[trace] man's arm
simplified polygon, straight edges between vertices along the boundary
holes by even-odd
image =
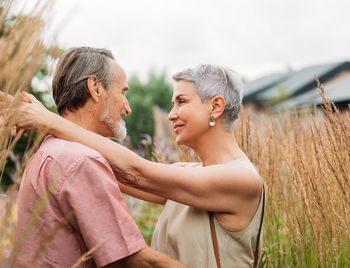
[[[173,259],[166,255],[147,247],[141,250],[136,253],[103,267],[106,268],[187,268],[190,267],[177,261]]]
[[[163,197],[145,192],[141,190],[128,186],[123,184],[118,181],[118,184],[121,191],[122,192],[126,194],[145,201],[161,205],[165,205],[167,199]]]

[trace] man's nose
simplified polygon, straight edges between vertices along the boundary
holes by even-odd
[[[130,115],[132,112],[128,101],[126,101],[125,109],[126,115]]]

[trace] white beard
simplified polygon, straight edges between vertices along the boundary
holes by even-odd
[[[125,138],[127,134],[127,130],[125,124],[125,120],[121,119],[117,121],[113,120],[109,115],[108,111],[111,100],[111,95],[109,95],[107,100],[105,104],[104,111],[100,118],[100,121],[106,124],[107,127],[111,130],[116,140],[121,141]],[[121,113],[126,115],[126,111],[123,110]]]
[[[101,117],[100,120],[101,122],[105,123],[112,132],[114,136],[114,138],[118,140],[118,141],[122,141],[126,136],[127,134],[127,130],[125,124],[125,123],[122,119],[118,121],[115,121],[109,117],[105,112]]]

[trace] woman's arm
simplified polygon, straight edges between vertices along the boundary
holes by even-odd
[[[122,192],[126,194],[145,201],[161,205],[165,205],[167,198],[161,197],[162,196],[152,194],[126,185],[121,183],[118,180],[118,184]],[[184,167],[188,165],[188,163],[184,162],[177,162],[179,163],[174,163],[170,165]]]
[[[126,194],[145,201],[161,205],[165,205],[167,199],[163,197],[149,193],[123,184],[118,181],[119,186],[122,192]]]
[[[173,166],[151,162],[140,157],[135,153],[128,149],[116,143],[97,134],[84,129],[65,119],[55,114],[41,108],[37,105],[27,104],[27,107],[23,106],[25,112],[22,118],[28,117],[26,121],[33,125],[37,124],[42,128],[46,128],[52,134],[60,138],[78,142],[90,147],[101,153],[111,166],[118,180],[124,184],[150,193],[204,210],[220,212],[234,213],[240,210],[248,203],[253,200],[258,200],[261,190],[261,184],[257,174],[247,168],[243,168],[238,165],[217,165],[197,168]]]
[[[23,115],[17,125],[23,128],[35,127],[37,129],[47,131],[52,134],[58,137],[72,141],[75,141],[84,144],[88,146],[89,142],[85,143],[81,142],[76,133],[79,133],[84,130],[71,122],[49,111],[38,101],[31,95],[23,92],[22,97],[27,103],[23,103],[23,104],[19,109]],[[164,205],[167,200],[163,197],[159,196],[122,184],[118,181],[119,186],[121,191],[124,193],[139,199],[157,204]],[[14,100],[12,96],[8,95],[8,100],[13,101]],[[71,131],[66,132],[69,128]],[[59,131],[63,129],[63,132]],[[87,135],[88,132],[83,135]],[[100,138],[100,136],[96,134]]]
[[[50,133],[61,138],[81,143],[92,148],[101,153],[110,164],[118,180],[122,183],[132,187],[164,198],[169,199],[200,209],[219,212],[235,213],[251,200],[259,197],[261,187],[259,179],[255,173],[248,169],[233,165],[219,165],[197,168],[173,166],[151,162],[140,157],[135,153],[128,149],[116,143],[97,134],[84,129],[53,113],[48,121],[48,129]]]

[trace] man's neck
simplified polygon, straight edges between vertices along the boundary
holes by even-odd
[[[94,113],[82,110],[82,109],[77,110],[79,111],[73,112],[67,112],[63,117],[68,120],[88,130],[93,132],[98,133],[96,126],[98,121],[98,118],[95,118]]]

